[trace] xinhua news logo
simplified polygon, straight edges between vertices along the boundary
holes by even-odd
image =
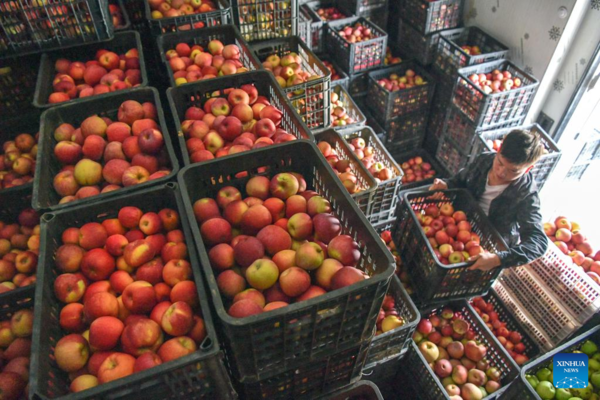
[[[559,353],[553,357],[553,383],[556,388],[563,388],[567,389],[572,388],[582,389],[588,387],[588,355],[581,353]]]

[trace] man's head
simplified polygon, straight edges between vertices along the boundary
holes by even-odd
[[[498,178],[507,183],[518,179],[531,169],[543,154],[544,150],[540,135],[534,131],[515,129],[508,134],[504,139],[499,153],[498,153],[494,162],[494,172]]]

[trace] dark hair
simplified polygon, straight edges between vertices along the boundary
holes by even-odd
[[[529,130],[515,129],[510,132],[504,139],[500,150],[500,154],[513,164],[517,165],[532,164],[538,161],[544,152],[544,147],[540,136],[538,132]]]

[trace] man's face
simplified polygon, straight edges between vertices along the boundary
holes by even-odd
[[[527,164],[517,165],[510,162],[504,157],[499,153],[497,153],[494,160],[492,170],[496,177],[505,184],[509,183],[518,179],[525,174],[532,165]]]

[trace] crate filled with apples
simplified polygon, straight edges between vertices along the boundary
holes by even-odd
[[[403,19],[399,19],[396,23],[398,32],[397,39],[398,46],[402,53],[406,55],[411,55],[412,59],[416,60],[420,63],[425,66],[431,65],[436,56],[436,52],[440,38],[440,33],[432,33],[424,35]]]
[[[402,190],[406,190],[428,185],[432,184],[435,178],[445,178],[447,175],[443,169],[429,153],[423,149],[419,149],[402,154],[395,157],[401,168],[404,174],[402,181]]]
[[[128,15],[123,3],[123,0],[109,0],[109,11],[115,31],[117,31],[129,29],[130,23]]]
[[[496,337],[498,341],[506,350],[509,355],[513,358],[517,365],[521,366],[540,355],[541,353],[540,347],[529,337],[521,327],[509,309],[505,307],[501,300],[493,289],[488,295],[471,299],[470,303],[473,308],[487,327]]]
[[[30,190],[33,184],[33,178],[35,171],[35,166],[37,155],[39,132],[39,122],[40,112],[35,110],[29,113],[25,113],[17,117],[6,119],[0,122],[0,191],[14,187],[26,185]]]
[[[145,86],[147,82],[146,70],[139,33],[132,31],[116,33],[112,41],[51,53],[46,53],[42,55],[38,78],[38,84],[34,98],[34,105],[39,108],[48,108],[58,103],[73,102],[87,97],[106,94],[139,86]]]
[[[89,198],[101,199],[132,191],[137,187],[145,187],[171,178],[178,169],[178,163],[172,147],[164,119],[158,92],[152,88],[137,88],[129,91],[91,100],[85,103],[58,106],[45,112],[42,118],[38,159],[32,204],[38,210],[53,210],[64,208],[66,203],[79,202]]]
[[[438,192],[422,191],[406,192],[397,209],[398,225],[393,238],[420,302],[424,304],[484,294],[489,290],[501,271],[500,267],[486,272],[468,269],[474,262],[471,258],[485,251],[492,252],[505,251],[507,246],[469,192],[463,189],[452,189]]]
[[[440,37],[434,64],[435,68],[449,76],[455,76],[458,69],[468,66],[503,59],[507,57],[509,51],[508,47],[484,31],[477,27],[468,27],[449,30],[440,32]]]
[[[399,154],[403,154],[411,151],[415,151],[421,148],[425,145],[424,140],[428,125],[429,113],[425,110],[409,113],[390,120],[384,121],[381,130],[384,134],[385,145],[392,156],[396,158]],[[370,121],[374,121],[376,116],[372,113],[366,115],[371,115]],[[369,96],[367,96],[367,101],[369,100]],[[376,117],[380,120],[382,118]]]
[[[341,132],[340,133],[348,146],[372,176],[377,184],[377,186],[371,197],[371,208],[367,216],[371,223],[375,224],[379,222],[388,220],[394,217],[403,175],[402,171],[399,166],[376,135],[372,128],[368,127],[364,127],[350,128]]]
[[[331,78],[332,86],[338,85],[342,86],[346,89],[348,89],[348,84],[349,80],[348,76],[334,61],[329,59],[326,55],[320,55],[319,57],[325,67],[329,70],[331,74]]]
[[[209,358],[218,356],[218,346],[194,246],[185,219],[177,185],[170,183],[116,198],[45,215],[42,228],[42,241],[47,244],[40,257],[43,267],[38,276],[44,289],[34,325],[44,327],[33,335],[33,373],[37,378],[31,390],[36,396],[52,398],[85,391],[98,396],[140,396],[167,398],[185,392],[200,398],[213,398],[220,389],[216,387],[219,372]],[[175,389],[169,381],[179,381]]]
[[[391,51],[393,50],[388,46],[386,48],[386,55],[384,61],[384,65],[386,66],[390,66],[401,63],[402,61],[401,57],[397,56],[395,51]]]
[[[299,8],[297,0],[258,0],[250,2],[243,0],[231,0],[232,18],[236,26],[238,26],[245,40],[248,42],[289,37],[294,34],[294,29],[296,14]]]
[[[496,392],[509,385],[519,374],[518,366],[478,317],[472,307],[464,299],[421,312],[422,317],[413,336],[414,345],[410,348],[404,370],[409,376],[414,387],[423,393],[423,399],[454,399],[456,395],[465,400],[479,400],[496,397]]]
[[[232,373],[240,381],[251,382],[268,377],[283,370],[287,371],[355,346],[373,334],[378,311],[394,269],[391,256],[381,241],[366,228],[368,223],[323,158],[315,144],[308,141],[295,141],[273,148],[258,149],[255,154],[238,154],[220,161],[188,166],[182,171],[179,180],[206,276],[208,280],[217,314],[224,327],[224,347],[233,363]],[[248,341],[248,333],[260,328],[262,340]],[[232,178],[225,181],[216,178],[225,172]],[[321,335],[319,326],[327,326],[327,334]],[[271,347],[275,341],[282,341],[286,345]],[[331,315],[323,311],[332,309],[340,310]],[[309,343],[300,337],[314,337]],[[305,354],[301,357],[289,357],[293,354]]]
[[[390,120],[403,115],[426,109],[431,102],[434,91],[434,80],[426,71],[413,62],[404,62],[397,66],[387,68],[369,73],[368,90],[368,96],[369,100],[367,104],[372,112],[384,120]]]
[[[355,127],[364,125],[367,119],[343,86],[339,85],[334,85],[330,92],[331,100],[331,127],[338,131],[355,128]]]
[[[441,0],[437,1],[425,0],[406,0],[408,1],[391,2],[391,14],[401,16],[403,20],[408,22],[422,34],[427,34],[457,27],[462,23],[462,17],[463,1],[459,0]]]
[[[395,274],[398,278],[409,295],[412,296],[414,291],[410,283],[410,280],[406,271],[403,267],[402,261],[395,245],[392,239],[392,234],[393,226],[397,221],[394,219],[389,221],[385,221],[374,226],[374,228],[380,235],[381,240],[384,242],[387,248],[391,253],[395,262]]]
[[[328,22],[346,19],[353,16],[352,13],[349,13],[342,8],[338,6],[338,1],[326,0],[327,1],[319,0],[315,1],[311,1],[301,5],[301,10],[305,10],[310,19],[310,28],[312,40],[312,49],[317,53],[322,53],[326,52],[326,42],[327,38],[326,33],[328,25]]]
[[[536,93],[539,83],[537,79],[522,70],[509,61],[499,60],[487,63],[465,67],[458,70],[458,78],[454,89],[453,102],[474,124],[478,129],[489,130],[506,121],[519,119],[525,117]]]
[[[315,137],[318,147],[332,169],[365,216],[370,216],[372,205],[373,194],[377,187],[377,183],[374,178],[363,164],[354,153],[338,132],[329,129],[319,133]]]
[[[0,315],[0,346],[2,350],[0,357],[0,389],[3,399],[20,399],[29,398],[30,363],[34,314],[33,309],[35,292],[34,288],[29,288],[19,292],[13,292],[9,295],[3,296],[2,301],[3,306]]]
[[[265,71],[256,71],[243,74],[204,81],[169,89],[167,94],[176,126],[180,126],[179,144],[183,154],[184,164],[197,163],[229,155],[298,139],[313,139],[312,135],[277,88],[277,84],[272,75]]]
[[[173,33],[159,36],[158,41],[158,48],[172,87],[191,82],[255,70],[260,68],[260,64],[255,58],[236,27],[231,25],[206,28],[198,31],[189,31]]]
[[[376,25],[362,17],[353,17],[353,18],[329,22],[326,37],[326,46],[327,52],[339,62],[344,71],[351,75],[361,72],[372,70],[383,66],[386,55],[387,37],[387,33]]]
[[[157,37],[162,34],[179,31],[184,31],[195,30],[207,27],[225,25],[229,23],[231,10],[229,2],[225,0],[143,0],[144,14],[153,36]]]
[[[313,130],[330,126],[330,116],[329,112],[330,104],[329,94],[331,87],[331,72],[297,36],[287,38],[267,41],[252,44],[251,48],[257,59],[261,61],[263,68],[273,73],[277,82],[286,94],[289,101],[308,127]]]

